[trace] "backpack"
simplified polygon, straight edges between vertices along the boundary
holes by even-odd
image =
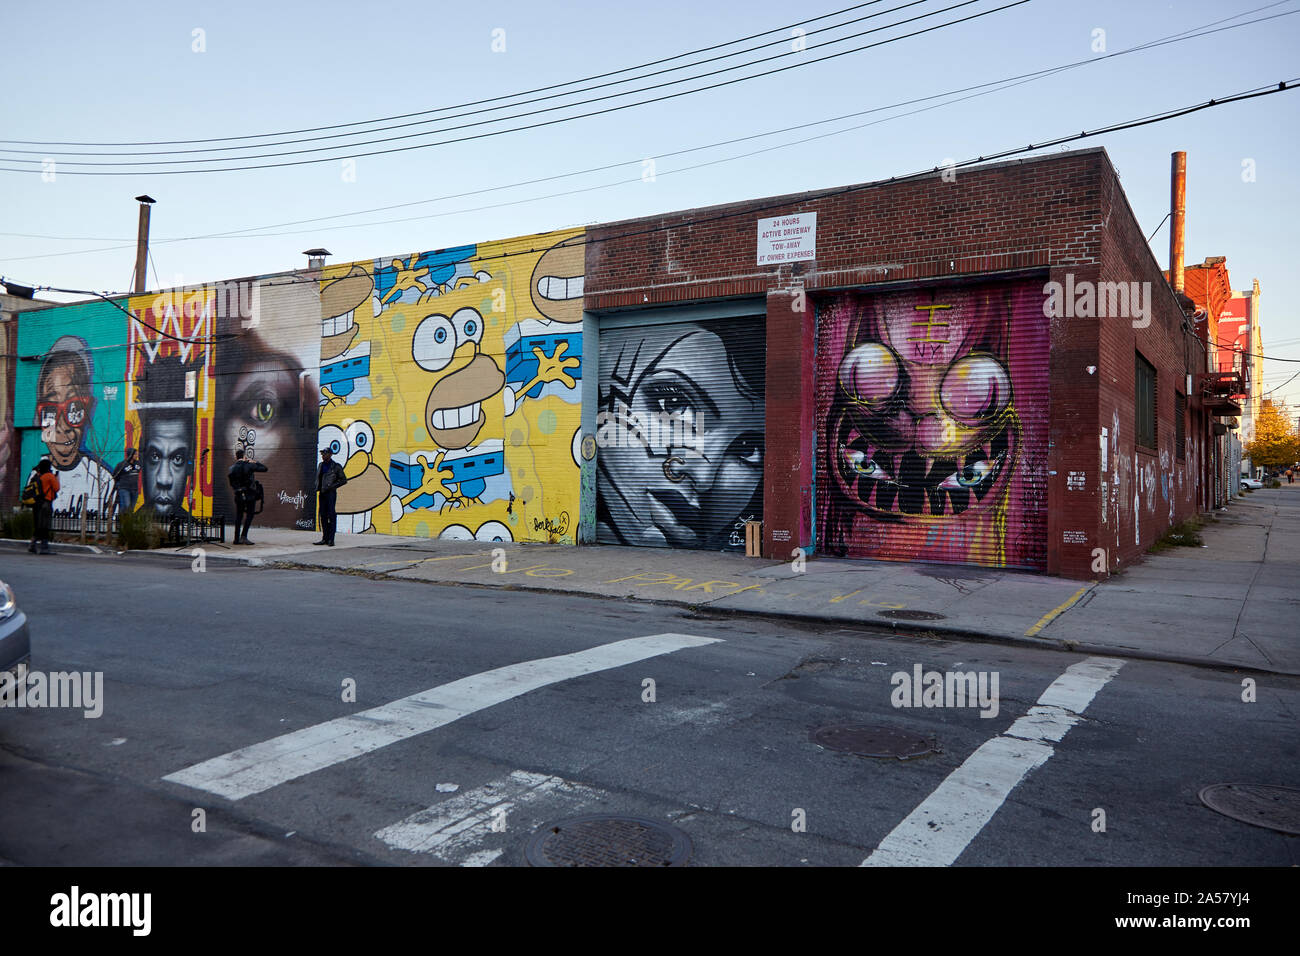
[[[24,488],[20,499],[22,504],[26,506],[33,506],[44,501],[44,494],[40,484],[40,475],[35,473]]]

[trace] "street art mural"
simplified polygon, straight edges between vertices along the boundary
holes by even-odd
[[[127,400],[125,430],[126,446],[138,448],[141,467],[141,492],[137,507],[151,510],[159,520],[212,516],[213,466],[212,448],[215,404],[214,372],[215,290],[197,289],[130,297],[128,308],[132,316],[127,321]]]
[[[219,344],[215,356],[217,407],[215,432],[213,506],[217,514],[235,515],[233,493],[226,478],[241,448],[248,459],[266,464],[268,471],[257,476],[264,486],[263,511],[254,520],[260,525],[311,530],[315,527],[315,476],[322,341],[321,301],[317,283],[283,275],[264,280],[248,279],[227,283],[218,289],[216,327]]]
[[[594,438],[581,435],[583,248],[580,229],[333,266],[316,277],[282,274],[51,309],[24,319],[20,332],[16,406],[23,475],[48,454],[62,481],[57,510],[99,513],[113,505],[111,472],[129,447],[138,450],[141,468],[136,505],[165,522],[189,516],[233,519],[234,504],[225,476],[240,450],[269,468],[259,475],[266,496],[257,525],[309,530],[317,527],[315,476],[321,447],[330,447],[349,478],[337,495],[338,531],[501,541],[576,543],[580,524],[583,465],[594,467]]]
[[[320,285],[319,448],[329,447],[349,478],[337,495],[338,530],[463,539],[575,542],[579,514],[578,445],[582,368],[582,233],[558,233],[334,266],[324,270]]]
[[[761,520],[765,411],[765,330],[762,318],[690,322],[601,330],[600,387],[597,422],[597,540],[603,543],[717,550],[743,550],[745,521]]]
[[[60,482],[60,492],[53,505],[58,512],[98,514],[111,502],[111,469],[123,457],[124,353],[122,342],[125,315],[111,302],[93,302],[25,315],[18,329],[14,419],[18,434],[20,485],[41,457],[48,457]]]
[[[1040,568],[1045,566],[1048,327],[1042,316],[1041,283],[1000,283],[985,286],[837,296],[821,303],[818,310],[817,409],[819,451],[817,486],[819,548],[827,553],[846,556]]]

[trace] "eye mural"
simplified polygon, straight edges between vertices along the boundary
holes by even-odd
[[[837,297],[819,306],[817,383],[819,432],[818,521],[822,551],[843,556],[1031,567],[1045,566],[1046,493],[1045,450],[1048,330],[1040,312],[1042,291],[1024,283]]]
[[[602,543],[715,550],[743,550],[745,520],[761,520],[765,434],[765,333],[762,320],[740,319],[610,329],[601,333],[600,396],[597,423],[597,540]]]
[[[215,357],[217,405],[213,499],[215,512],[232,517],[235,513],[234,495],[227,478],[238,450],[269,468],[257,478],[265,487],[265,502],[255,521],[262,525],[304,529],[312,527],[318,415],[318,383],[322,327],[320,294],[313,284],[273,280],[244,279],[228,284],[230,289],[217,297],[216,329],[222,344]]]

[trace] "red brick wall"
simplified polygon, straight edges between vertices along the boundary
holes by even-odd
[[[785,558],[793,546],[812,546],[808,490],[813,475],[812,402],[813,309],[797,312],[789,307],[798,285],[809,291],[1047,269],[1058,282],[1068,273],[1093,281],[1108,276],[1160,280],[1158,269],[1147,252],[1104,149],[1092,149],[954,171],[948,182],[938,172],[923,179],[810,192],[602,225],[587,230],[585,308],[599,311],[768,294],[768,375],[765,555]],[[1094,320],[1053,319],[1051,358],[1051,420],[1048,572],[1088,577],[1101,516],[1098,482],[1099,395],[1105,374],[1112,376],[1102,418],[1117,408],[1132,431],[1132,356]],[[798,212],[817,212],[817,261],[778,266],[756,265],[756,219]],[[1066,474],[1073,469],[1092,476],[1083,493],[1065,493]],[[1152,354],[1166,383],[1170,348],[1162,346]],[[1062,544],[1063,531],[1084,531],[1089,547]],[[1162,283],[1153,291],[1166,312],[1173,307]],[[772,531],[790,530],[792,541],[772,540]],[[1104,361],[1097,359],[1099,339],[1106,338]],[[1087,365],[1105,366],[1090,375]],[[1162,418],[1161,433],[1173,426]]]
[[[1108,567],[1113,570],[1137,559],[1171,525],[1196,513],[1205,445],[1203,435],[1196,434],[1189,415],[1184,460],[1178,460],[1175,445],[1175,391],[1186,393],[1187,359],[1199,364],[1204,356],[1194,337],[1182,331],[1182,312],[1160,270],[1116,180],[1107,188],[1106,205],[1109,226],[1102,244],[1101,280],[1150,282],[1152,311],[1148,325],[1118,318],[1096,319],[1101,370],[1098,400],[1098,425],[1111,431],[1107,475],[1100,476],[1099,447],[1094,448],[1089,474],[1098,474],[1094,487],[1105,481],[1109,498],[1104,522],[1099,497],[1094,498],[1098,520],[1095,546],[1106,549]],[[1156,448],[1149,451],[1136,445],[1134,356],[1135,350],[1156,367]],[[1062,573],[1082,572],[1087,555],[1077,553],[1064,555]],[[1080,461],[1084,456],[1085,436],[1079,436]],[[1098,446],[1099,432],[1093,432],[1092,443]]]

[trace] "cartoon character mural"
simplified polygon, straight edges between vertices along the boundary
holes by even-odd
[[[581,232],[510,240],[332,267],[323,275],[321,290],[323,324],[319,447],[331,447],[349,480],[338,492],[339,530],[503,540],[575,540],[578,482],[570,447],[580,423],[582,247],[570,244]],[[327,370],[328,366],[364,352],[365,364]],[[536,270],[553,253],[558,276]],[[330,290],[349,282],[347,295]]]
[[[53,506],[55,511],[78,513],[84,508],[90,514],[102,513],[109,502],[113,484],[110,469],[92,452],[90,427],[96,406],[94,359],[85,339],[74,335],[61,335],[51,346],[41,361],[36,387],[35,425],[41,428],[41,439],[47,447],[50,460],[61,486]]]
[[[703,549],[743,549],[745,520],[761,520],[765,414],[765,333],[762,318],[643,326],[602,331],[599,411],[597,421],[597,538],[601,543]]]
[[[820,548],[830,554],[903,560],[928,560],[1000,566],[1045,566],[1046,478],[1045,471],[1048,333],[1041,311],[1042,290],[1031,283],[1001,283],[975,288],[917,290],[873,295],[845,294],[821,304],[818,315],[817,402],[819,453],[817,490]]]
[[[128,340],[126,446],[140,448],[142,491],[139,507],[152,510],[159,519],[167,520],[192,515],[209,518],[213,513],[213,457],[211,453],[215,411],[214,364],[215,290],[209,288],[131,297],[129,301]]]

